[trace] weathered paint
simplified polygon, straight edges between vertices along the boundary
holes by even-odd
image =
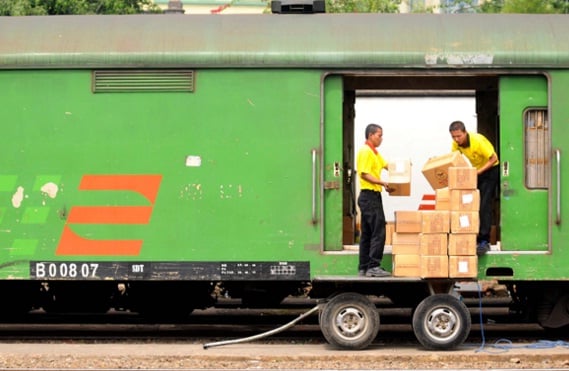
[[[0,68],[12,68],[41,67],[45,68],[126,67],[142,66],[149,67],[256,67],[349,68],[353,67],[378,68],[391,66],[424,68],[469,67],[488,66],[510,68],[534,66],[569,67],[569,23],[566,15],[530,15],[458,14],[450,16],[427,14],[335,14],[289,15],[259,14],[255,15],[163,15],[4,17],[0,19]],[[530,27],[533,33],[525,32]]]

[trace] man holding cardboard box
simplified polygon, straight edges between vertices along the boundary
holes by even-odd
[[[377,277],[390,276],[390,273],[380,267],[383,256],[386,236],[386,221],[383,208],[381,191],[384,187],[390,193],[388,182],[380,180],[382,170],[387,170],[388,164],[377,150],[383,139],[383,131],[380,125],[370,124],[365,128],[366,143],[359,151],[357,157],[357,171],[360,182],[360,193],[358,197],[358,204],[361,214],[361,229],[359,251],[359,263],[358,268],[360,276]]]
[[[490,247],[489,243],[492,220],[492,203],[494,194],[500,180],[499,165],[499,160],[494,148],[488,139],[483,134],[467,132],[463,121],[455,121],[450,124],[449,131],[453,140],[452,147],[452,151],[459,151],[469,159],[473,167],[477,168],[477,187],[480,192],[480,209],[479,213],[480,225],[479,232],[477,238],[477,254],[482,255],[489,251]]]

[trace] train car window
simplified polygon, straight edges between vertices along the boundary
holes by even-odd
[[[548,114],[547,110],[541,109],[531,109],[524,112],[525,141],[526,187],[537,189],[549,188],[550,182],[550,161],[551,145],[549,127]]]

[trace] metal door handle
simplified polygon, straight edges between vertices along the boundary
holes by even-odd
[[[561,158],[560,149],[554,149],[556,164],[556,220],[556,224],[559,225],[561,224],[561,163],[560,165]]]

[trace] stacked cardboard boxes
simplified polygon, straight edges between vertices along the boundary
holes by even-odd
[[[437,181],[431,184],[436,191],[435,210],[403,211],[395,211],[394,231],[391,237],[393,260],[393,275],[400,277],[441,278],[475,278],[477,274],[476,237],[479,226],[478,212],[480,203],[480,195],[476,188],[477,180],[476,170],[459,154],[455,153],[431,159],[436,163],[423,169],[438,169],[434,172]]]
[[[447,251],[450,223],[449,219],[450,215],[448,211],[422,210],[418,211],[395,211],[395,231],[392,237],[393,276],[405,277],[440,278],[449,276],[448,267],[448,256]]]
[[[449,182],[448,186],[449,196],[449,203],[451,218],[451,225],[449,237],[449,277],[474,278],[477,274],[476,238],[479,228],[479,218],[480,196],[477,186],[477,172],[475,168],[471,167],[449,167]]]

